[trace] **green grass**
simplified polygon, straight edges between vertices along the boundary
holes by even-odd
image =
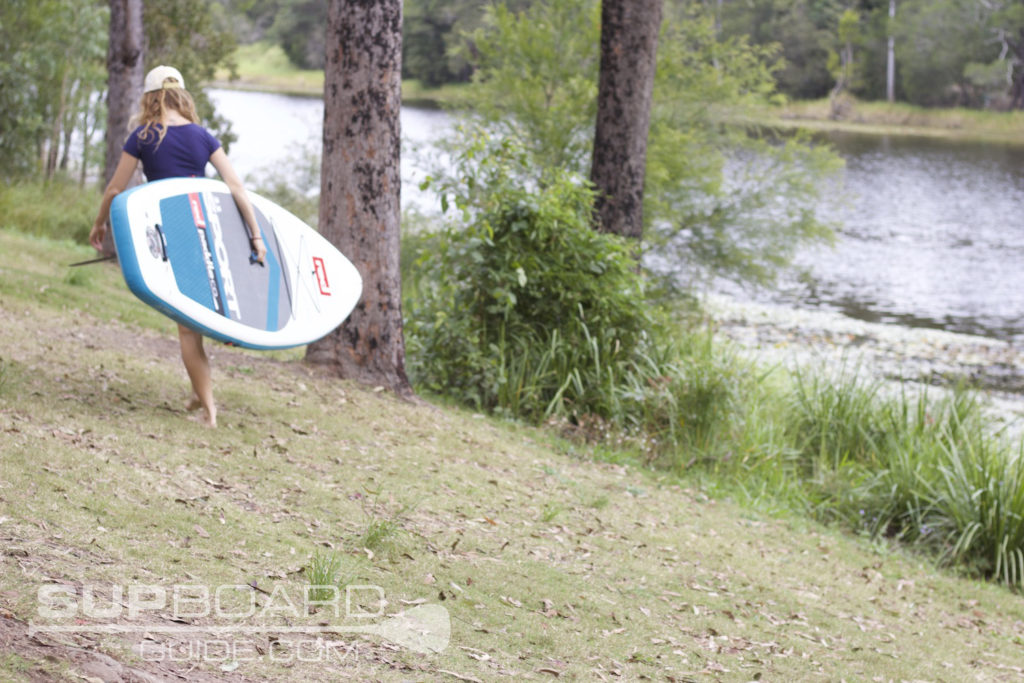
[[[291,63],[280,46],[262,42],[239,46],[235,54],[238,78],[231,81],[226,70],[218,71],[216,85],[233,88],[318,97],[323,96],[324,75],[323,70],[300,69]],[[402,83],[402,98],[404,104],[421,107],[460,106],[465,100],[465,85],[453,84],[434,88],[426,87],[414,80],[407,80]]]
[[[323,96],[324,75],[322,70],[311,70],[301,69],[292,65],[280,46],[262,42],[239,46],[235,54],[238,78],[236,81],[229,81],[229,74],[225,71],[217,72],[218,83],[238,88],[299,95]]]
[[[900,103],[852,101],[851,109],[838,120],[831,119],[828,99],[808,101],[793,101],[781,106],[763,109],[755,117],[762,123],[825,130],[841,130],[874,134],[906,134],[1020,144],[1024,142],[1024,111],[999,112],[954,108],[926,108]]]
[[[115,267],[98,265],[84,284],[67,283],[65,264],[88,255],[88,247],[0,230],[0,350],[13,382],[0,393],[0,615],[8,652],[0,661],[0,678],[26,678],[42,671],[63,680],[81,680],[81,654],[96,651],[169,678],[226,674],[237,680],[409,680],[557,678],[565,679],[824,680],[994,680],[1018,671],[1024,606],[1001,587],[939,572],[927,561],[898,552],[884,537],[869,543],[768,505],[739,507],[716,495],[697,478],[610,461],[615,453],[537,429],[432,405],[409,403],[345,382],[300,362],[301,354],[261,354],[210,344],[221,427],[213,432],[190,420],[182,407],[189,392],[170,324],[128,294]],[[387,615],[421,606],[441,606],[451,617],[451,641],[441,653],[428,655],[344,630],[367,620],[333,621],[323,610],[309,618],[338,624],[329,639],[351,645],[351,657],[327,662],[277,661],[266,655],[240,661],[145,662],[137,649],[143,635],[39,634],[34,642],[23,630],[29,620],[40,621],[36,591],[41,586],[253,586],[251,594],[232,591],[227,607],[238,613],[251,596],[262,611],[276,595],[302,596],[314,563],[330,564],[331,552],[345,561],[338,581],[383,590]],[[382,540],[400,539],[393,552],[365,552],[375,521],[394,522]],[[174,623],[169,608],[118,622],[155,628]],[[288,635],[274,634],[253,642],[265,651],[288,652]],[[146,644],[180,645],[183,637],[151,630]],[[769,416],[787,407],[766,407],[756,433],[771,436]],[[278,627],[305,622],[272,612],[264,618]],[[366,590],[356,602],[365,613],[379,602]],[[238,621],[212,614],[199,624],[230,626]]]
[[[99,204],[99,194],[94,186],[80,187],[75,183],[59,177],[48,183],[24,181],[5,182],[0,189],[0,229],[17,228],[20,232],[57,239],[71,240],[82,244],[86,244]]]

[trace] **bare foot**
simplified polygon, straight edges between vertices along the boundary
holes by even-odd
[[[216,428],[217,426],[216,414],[212,415],[204,409],[201,414],[191,417],[191,419],[209,428]]]
[[[194,393],[186,405],[186,410],[190,412],[197,410],[203,406],[199,398]]]

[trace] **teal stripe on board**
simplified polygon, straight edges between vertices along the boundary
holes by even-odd
[[[274,248],[268,248],[265,259],[269,276],[266,329],[273,331],[279,329],[279,304],[282,272]],[[266,231],[260,225],[260,232],[263,237],[264,244],[270,246],[271,242],[267,239]],[[273,246],[277,247],[275,239]]]
[[[167,253],[178,288],[184,295],[210,309],[217,310],[206,269],[204,253],[189,203],[188,195],[181,195],[160,200],[160,213],[163,221],[162,228],[165,236]]]

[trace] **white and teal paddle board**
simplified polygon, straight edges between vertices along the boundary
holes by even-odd
[[[267,251],[264,265],[253,262],[247,229],[226,184],[206,178],[174,178],[144,184],[117,195],[111,206],[111,226],[120,264],[127,286],[138,298],[182,324],[212,338],[235,345],[257,349],[278,349],[307,344],[328,334],[344,321],[358,302],[362,288],[361,276],[351,262],[321,235],[285,209],[253,193],[248,192]]]

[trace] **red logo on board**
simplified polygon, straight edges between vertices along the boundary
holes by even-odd
[[[320,294],[326,296],[330,296],[331,294],[325,266],[323,259],[320,257],[313,257],[314,271],[318,283]]]
[[[196,193],[188,194],[188,198],[195,226],[200,229],[206,229],[206,224],[199,195]]]

